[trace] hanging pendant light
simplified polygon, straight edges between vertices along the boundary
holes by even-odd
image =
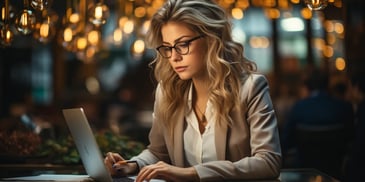
[[[33,32],[33,37],[37,40],[42,43],[46,43],[50,42],[53,38],[55,36],[56,32],[55,24],[56,20],[51,20],[54,19],[58,19],[58,16],[53,13],[47,13],[50,11],[46,10],[43,10],[42,13],[42,20],[36,24],[34,34]],[[54,18],[51,17],[56,17]]]
[[[10,30],[9,25],[7,25],[1,29],[1,45],[8,46],[12,43],[13,39],[14,36],[12,31]]]
[[[100,1],[100,2],[94,5],[93,5],[88,9],[89,21],[93,24],[97,26],[99,26],[105,24],[107,19],[108,18],[110,14],[109,9],[103,2],[104,1]]]
[[[30,2],[31,5],[35,10],[42,11],[46,9],[51,6],[52,0],[31,0],[31,4]]]
[[[75,2],[77,1],[67,0],[66,4],[66,8],[65,15],[62,20],[62,23],[63,27],[59,34],[58,35],[58,43],[68,51],[73,51],[75,48],[75,44],[74,37],[76,34],[78,30],[77,28],[80,21],[80,13],[78,10],[78,4]]]
[[[310,10],[321,10],[325,8],[328,4],[328,0],[304,0],[305,3]]]
[[[9,0],[5,0],[4,15],[4,23],[1,29],[0,35],[1,39],[1,45],[5,46],[9,46],[12,42],[14,37],[14,35],[11,29],[10,30],[9,19],[9,9],[10,5],[9,4]]]
[[[22,34],[25,35],[27,35],[33,32],[34,29],[36,24],[36,17],[33,11],[30,10],[28,0],[24,0],[24,8],[18,16],[15,23],[16,25],[17,30]]]

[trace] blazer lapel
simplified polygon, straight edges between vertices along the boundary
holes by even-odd
[[[179,116],[175,118],[179,118],[179,120],[175,126],[174,131],[174,138],[173,145],[174,145],[173,149],[175,165],[177,166],[184,167],[184,158],[183,139],[184,121],[184,112],[179,112]]]
[[[217,159],[220,160],[226,160],[226,156],[227,134],[227,124],[217,123],[216,122],[215,129],[215,141],[216,149]]]

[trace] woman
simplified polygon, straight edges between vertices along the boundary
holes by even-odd
[[[212,0],[168,0],[163,6],[152,18],[147,40],[151,47],[155,47],[158,53],[156,58],[153,62],[155,70],[155,76],[159,83],[156,91],[153,120],[153,124],[149,136],[150,144],[147,149],[137,156],[132,158],[137,164],[122,162],[114,165],[115,161],[125,161],[120,155],[113,153],[105,158],[105,163],[113,176],[138,173],[137,182],[154,178],[160,178],[173,181],[201,181],[231,179],[265,179],[278,177],[281,165],[281,152],[275,114],[269,93],[268,83],[263,76],[255,73],[255,65],[243,58],[243,45],[233,42],[231,34],[231,25],[224,10]]]

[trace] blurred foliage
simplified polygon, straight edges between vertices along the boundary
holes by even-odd
[[[145,149],[145,145],[141,142],[140,142],[133,140],[127,136],[120,135],[116,135],[110,132],[104,132],[96,135],[96,140],[103,154],[105,154],[108,152],[117,152],[121,154],[124,158],[129,159],[134,156],[138,154],[144,149]]]
[[[80,157],[76,149],[76,147],[72,137],[69,135],[54,139],[48,139],[39,147],[38,154],[42,156],[47,156],[47,160],[52,163],[65,164],[76,164],[81,163]],[[133,140],[127,136],[117,135],[113,133],[109,132],[99,132],[95,134],[95,136],[97,142],[103,155],[104,155],[108,152],[116,152],[121,154],[124,158],[128,159],[140,153],[145,147],[143,143]]]
[[[20,155],[24,156],[31,155],[36,151],[41,142],[41,138],[36,134],[32,132],[20,131],[11,131],[13,132],[0,131],[0,154],[5,155],[5,154]]]
[[[80,163],[81,161],[72,137],[70,136],[63,136],[56,139],[46,139],[38,149],[38,155],[43,156],[45,156],[47,161],[51,163],[64,164],[73,164]]]
[[[67,164],[82,164],[72,136],[63,130],[59,131],[57,135],[54,135],[54,131],[43,130],[39,133],[37,133],[22,123],[20,117],[10,117],[0,121],[0,163],[27,163],[25,162],[40,163]],[[144,143],[134,140],[128,136],[115,134],[108,130],[95,130],[94,134],[97,142],[102,153],[104,155],[108,152],[116,152],[121,154],[124,158],[128,159],[140,153],[145,147]]]
[[[0,120],[0,150],[1,160],[6,160],[10,156],[28,156],[33,154],[41,143],[41,137],[35,133],[30,130],[29,126],[24,124],[21,119],[21,117],[8,117]]]

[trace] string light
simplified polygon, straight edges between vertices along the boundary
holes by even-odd
[[[36,24],[36,17],[34,12],[29,8],[29,4],[28,0],[24,0],[24,8],[20,13],[16,19],[16,20],[15,24],[18,31],[19,32],[24,35],[27,35],[33,32],[34,29]]]
[[[4,20],[4,24],[2,28],[1,29],[0,35],[1,37],[1,45],[4,46],[9,46],[13,40],[13,33],[10,28],[9,21],[10,12],[9,11],[10,7],[9,0],[5,0],[5,5],[3,9],[2,7],[2,19]]]
[[[64,47],[66,51],[70,51],[84,56],[79,57],[88,57],[97,53],[101,48],[103,41],[102,26],[107,23],[110,14],[110,10],[103,0],[67,0],[67,5],[61,27],[56,27],[56,22],[52,20],[51,12],[50,8],[53,0],[24,0],[24,7],[16,17],[16,21],[12,24],[8,22],[1,24],[5,18],[5,10],[2,6],[0,23],[1,29],[1,44],[7,46],[11,45],[14,35],[18,35],[10,27],[15,25],[17,32],[24,35],[32,34],[35,39],[43,43],[49,43],[58,31],[57,39],[58,43]],[[143,54],[145,49],[145,43],[143,39],[149,27],[149,19],[166,0],[147,0],[143,1],[123,0],[118,0],[118,5],[114,11],[117,15],[116,26],[111,32],[109,37],[111,41],[106,43],[110,45],[120,46],[129,39],[133,39],[130,48],[133,54]],[[284,16],[281,14],[283,9],[289,11],[293,5],[298,6],[301,0],[217,0],[219,4],[230,12],[232,17],[238,20],[243,19],[247,8],[254,7],[262,8],[266,16],[271,19],[278,19]],[[308,19],[312,18],[312,10],[321,10],[328,6],[328,4],[332,4],[336,7],[342,7],[342,0],[302,0],[305,4],[306,8],[301,9],[301,14],[304,19]],[[36,16],[39,11],[42,15],[40,20],[38,16]],[[338,26],[336,30],[341,33],[341,26]],[[266,43],[259,46],[264,47],[268,45]],[[265,39],[256,39],[259,40],[267,40]],[[7,9],[9,11],[10,4]]]

